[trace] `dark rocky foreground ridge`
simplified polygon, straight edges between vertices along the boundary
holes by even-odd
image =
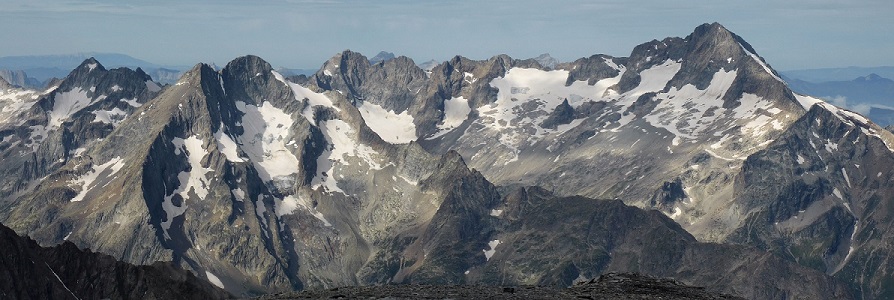
[[[670,300],[681,299],[707,300],[722,299],[745,299],[738,297],[706,291],[704,288],[688,286],[671,279],[663,279],[631,273],[607,273],[597,278],[579,283],[569,288],[563,288],[540,286],[510,286],[460,285],[437,286],[429,285],[390,285],[355,287],[343,287],[324,290],[315,290],[267,295],[256,298],[258,300],[312,299],[615,299],[619,300],[634,299],[666,299]]]
[[[10,229],[0,223],[0,298],[5,299],[221,299],[232,298],[232,295],[187,271],[165,262],[158,262],[148,266],[137,266],[117,261],[112,256],[78,249],[71,241],[52,247],[41,247],[34,241],[29,238],[20,236]]]

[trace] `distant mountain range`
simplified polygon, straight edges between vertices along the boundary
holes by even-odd
[[[894,66],[864,67],[855,67],[830,68],[805,69],[795,70],[781,71],[780,74],[785,77],[796,79],[809,82],[816,83],[839,81],[849,81],[859,77],[875,74],[885,78],[894,79]]]
[[[190,66],[176,66],[156,64],[124,54],[113,53],[88,52],[75,54],[59,55],[46,55],[12,56],[0,57],[0,78],[14,85],[39,89],[44,87],[55,78],[63,78],[84,61],[92,57],[98,61],[102,61],[107,68],[117,68],[124,67],[132,69],[140,68],[158,82],[164,84],[175,83]],[[280,68],[278,69],[284,76],[305,75],[311,75],[318,69],[298,69]]]
[[[799,93],[817,96],[837,105],[866,115],[875,122],[883,126],[894,125],[894,80],[882,76],[875,73],[864,75],[850,79],[819,82],[815,82],[792,76],[805,75],[802,73],[783,75],[792,90]],[[820,69],[808,74],[815,75],[808,78],[837,78],[839,74],[847,72],[847,75],[852,75],[851,71],[861,71],[880,70],[885,68],[848,68],[844,69]]]
[[[188,66],[163,66],[123,54],[113,53],[107,53],[90,52],[86,53],[82,53],[62,55],[42,55],[14,56],[0,57],[0,69],[25,71],[29,76],[40,81],[44,81],[51,78],[61,78],[66,76],[70,71],[78,66],[83,61],[91,57],[104,62],[108,67],[115,68],[119,67],[140,68],[147,72],[157,69],[180,70],[188,68]]]

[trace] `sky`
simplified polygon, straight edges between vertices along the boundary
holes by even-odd
[[[672,36],[684,37],[702,23],[719,22],[745,39],[777,70],[856,66],[894,66],[894,0],[762,0],[744,1],[722,0],[599,0],[537,1],[533,0],[451,1],[417,0],[259,0],[251,1],[221,0],[209,1],[187,0],[3,0],[0,11],[0,56],[108,52],[121,53],[162,65],[191,66],[199,62],[223,64],[241,55],[251,54],[260,56],[276,67],[317,68],[330,57],[346,49],[360,52],[370,58],[383,50],[410,57],[419,63],[430,60],[445,61],[458,54],[473,59],[486,59],[498,54],[507,54],[515,58],[529,58],[546,52],[563,62],[600,53],[626,57],[637,44]]]

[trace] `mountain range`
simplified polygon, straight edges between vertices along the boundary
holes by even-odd
[[[816,83],[797,79],[785,78],[792,90],[803,94],[816,95],[835,104],[858,112],[868,117],[874,122],[883,126],[888,126],[894,124],[894,80],[872,73],[852,80],[820,82]]]
[[[112,53],[99,53],[91,52],[66,55],[46,55],[12,56],[0,57],[0,77],[12,84],[22,87],[41,89],[51,84],[54,79],[65,77],[73,69],[86,59],[91,58],[103,61],[108,67],[125,67],[133,69],[139,68],[151,75],[158,83],[171,83],[176,81],[187,67],[177,66],[163,66],[135,58],[124,54]]]
[[[45,92],[23,89],[1,81],[0,148],[0,222],[46,246],[68,241],[137,265],[165,260],[213,281],[235,295],[388,283],[461,284],[530,284],[567,286],[610,272],[632,272],[672,278],[716,292],[756,299],[798,298],[879,299],[894,297],[890,238],[894,155],[894,135],[859,114],[795,92],[743,38],[716,23],[700,25],[685,38],[673,37],[637,45],[627,57],[596,55],[560,64],[547,56],[520,60],[502,54],[480,62],[457,56],[425,70],[403,55],[374,62],[351,50],[336,54],[311,76],[286,77],[258,56],[240,56],[218,70],[200,63],[164,87],[141,69],[106,69],[97,59],[87,59]]]
[[[894,78],[894,66],[866,67],[855,67],[836,68],[803,69],[795,70],[789,70],[780,72],[784,78],[796,79],[813,83],[844,81],[848,81],[873,74],[886,78]]]

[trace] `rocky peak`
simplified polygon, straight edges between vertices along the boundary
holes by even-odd
[[[566,81],[566,86],[570,86],[575,81],[586,80],[589,85],[593,85],[598,81],[603,79],[617,77],[620,73],[619,66],[624,64],[627,60],[610,57],[612,56],[600,54],[578,59],[570,63],[557,65],[557,68],[569,70],[568,78]]]
[[[14,88],[9,82],[2,77],[0,77],[0,89],[9,89]]]
[[[616,88],[622,93],[639,86],[642,72],[649,70],[670,69],[678,68],[676,72],[662,91],[667,91],[672,88],[681,89],[687,85],[692,85],[701,90],[707,89],[713,81],[733,76],[732,85],[722,93],[723,108],[736,108],[744,94],[756,95],[761,98],[777,102],[788,111],[804,111],[797,107],[794,95],[774,70],[761,58],[747,42],[718,23],[702,24],[685,38],[666,38],[660,41],[656,40],[636,46],[626,64],[627,70]]]
[[[559,63],[559,61],[553,57],[548,53],[545,53],[540,55],[533,59],[536,61],[542,66],[551,69],[555,68]]]
[[[419,64],[418,66],[425,71],[430,72],[437,66],[441,63],[433,59]]]
[[[60,85],[60,89],[63,91],[67,91],[77,87],[86,89],[94,85],[96,81],[106,73],[107,71],[97,60],[91,57],[83,61],[78,67],[74,69],[65,77]]]
[[[395,58],[395,56],[393,53],[384,51],[380,51],[377,55],[372,58],[369,59],[370,64],[376,64],[386,62]]]
[[[32,88],[41,88],[42,86],[41,82],[34,78],[29,77],[25,71],[21,70],[0,70],[0,78],[4,79],[8,83],[13,86]]]
[[[228,63],[219,73],[208,73],[209,85],[215,82],[221,93],[228,98],[227,102],[243,101],[249,104],[258,104],[264,100],[277,101],[284,99],[293,99],[289,94],[283,75],[274,75],[273,67],[260,57],[250,55],[237,58]]]
[[[314,82],[317,86],[325,90],[336,90],[344,92],[353,101],[363,98],[362,94],[356,89],[363,84],[364,76],[370,67],[370,63],[364,55],[350,50],[346,50],[329,59],[320,70],[316,72],[310,80],[310,82]]]
[[[879,82],[884,82],[889,83],[894,82],[891,79],[885,78],[877,74],[873,73],[870,74],[866,76],[862,76],[855,79],[854,82],[868,82],[872,83]]]
[[[742,39],[717,22],[711,24],[706,23],[696,27],[690,35],[686,37],[686,42],[693,42],[699,44],[711,44],[713,49],[722,47],[727,48],[738,48]]]
[[[232,73],[241,73],[250,76],[269,74],[273,69],[271,65],[260,57],[252,55],[248,55],[239,57],[229,62],[223,70]]]
[[[407,110],[415,101],[416,95],[422,89],[427,77],[424,71],[418,67],[412,59],[402,56],[372,64],[362,54],[346,50],[329,60],[309,81],[314,83],[323,90],[335,91],[346,96],[351,103],[359,107],[366,103],[373,104],[397,114]]]

